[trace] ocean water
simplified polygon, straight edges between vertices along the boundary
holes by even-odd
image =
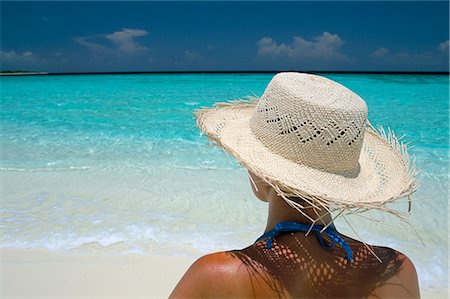
[[[0,77],[1,99],[0,121],[1,163],[0,245],[11,248],[45,248],[50,250],[114,254],[129,253],[171,256],[184,255],[194,258],[212,251],[241,248],[251,243],[263,232],[268,207],[254,197],[245,171],[231,157],[215,147],[210,147],[205,137],[200,137],[192,115],[193,109],[210,105],[215,102],[241,98],[248,95],[261,95],[273,74],[140,74],[136,75],[92,75],[9,77]],[[449,101],[449,77],[436,75],[324,74],[357,92],[368,103],[370,122],[390,127],[413,145],[410,152],[416,155],[421,187],[414,197],[412,213],[408,225],[391,216],[373,213],[382,222],[378,223],[355,217],[349,219],[364,242],[395,248],[407,254],[417,267],[422,291],[437,290],[447,295],[448,257]],[[336,226],[347,235],[356,236],[344,221],[337,220]],[[399,209],[407,211],[406,201],[397,204]]]

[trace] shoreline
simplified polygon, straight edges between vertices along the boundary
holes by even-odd
[[[169,257],[145,256],[129,254],[125,255],[113,255],[98,253],[85,254],[66,252],[55,252],[42,249],[23,249],[1,248],[2,287],[1,298],[19,297],[23,298],[46,297],[56,297],[61,298],[74,297],[78,298],[83,297],[120,297],[124,298],[137,297],[167,298],[177,283],[194,260],[182,257]]]

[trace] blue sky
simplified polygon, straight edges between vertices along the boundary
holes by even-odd
[[[1,70],[14,69],[34,70],[54,72],[168,71],[231,70],[300,70],[322,71],[327,70],[368,71],[448,71],[449,35],[449,5],[448,1],[402,2],[352,2],[348,1],[340,2],[302,2],[1,2]]]

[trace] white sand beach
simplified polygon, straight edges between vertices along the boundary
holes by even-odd
[[[86,297],[121,298],[143,297],[150,298],[167,298],[176,284],[193,261],[186,258],[178,257],[174,258],[131,255],[86,254],[53,252],[41,249],[2,249],[1,250],[1,265],[2,269],[1,282],[1,298],[35,298],[39,297],[50,298]]]
[[[103,253],[89,254],[49,251],[42,249],[9,249],[1,248],[1,298],[122,298],[134,298],[138,297],[153,298],[167,298],[179,280],[195,260],[182,257],[161,257],[126,254],[118,255],[112,255]],[[446,289],[440,289],[421,288],[421,298],[449,298]]]

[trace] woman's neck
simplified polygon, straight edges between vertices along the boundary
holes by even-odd
[[[306,223],[310,224],[312,223],[311,219],[317,219],[320,217],[322,218],[315,223],[317,224],[329,224],[332,220],[331,214],[323,208],[319,210],[316,207],[315,212],[313,207],[307,203],[303,201],[298,203],[305,207],[301,211],[308,216],[306,216],[292,207],[281,197],[277,195],[274,190],[273,194],[272,191],[268,197],[269,208],[268,219],[266,228],[266,232],[273,229],[275,225],[280,222],[292,221],[302,223]]]

